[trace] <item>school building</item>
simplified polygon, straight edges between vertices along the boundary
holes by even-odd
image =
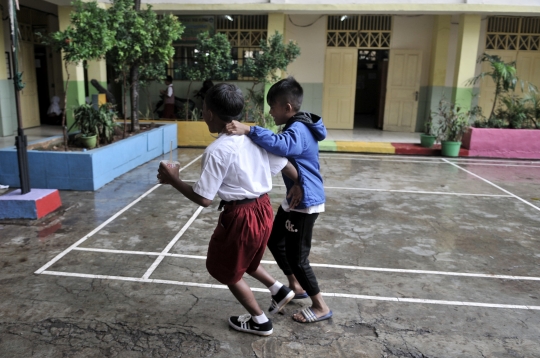
[[[540,0],[323,0],[142,0],[143,4],[152,4],[157,13],[174,13],[186,27],[184,37],[175,44],[176,54],[170,65],[171,73],[176,64],[188,60],[193,54],[194,37],[199,32],[208,30],[227,34],[233,49],[233,55],[238,64],[258,50],[260,42],[277,31],[284,34],[285,41],[295,40],[301,48],[301,56],[287,69],[304,87],[305,93],[303,110],[321,114],[328,129],[376,128],[386,131],[413,132],[422,131],[424,122],[443,96],[466,108],[479,104],[486,112],[493,103],[494,84],[489,80],[483,81],[475,88],[466,85],[467,80],[487,69],[476,62],[483,52],[500,55],[505,61],[516,60],[519,77],[540,86]],[[26,86],[21,93],[22,126],[29,128],[51,123],[46,111],[53,96],[64,97],[63,88],[65,79],[61,55],[42,45],[39,34],[46,34],[69,26],[70,0],[19,0],[20,8],[18,12],[23,78]],[[3,20],[0,29],[0,47],[5,63],[0,66],[0,137],[13,135],[17,127],[11,60],[7,0],[0,0],[0,12]],[[85,98],[98,91],[88,82],[94,78],[104,87],[110,87],[119,100],[118,86],[107,81],[108,68],[105,60],[71,68],[67,108],[84,102]],[[151,85],[147,96],[141,91],[141,113],[150,108],[145,98],[155,97],[163,85]],[[188,83],[177,77],[174,94],[183,98]],[[243,88],[251,87],[252,82],[233,79]],[[197,89],[201,84],[193,84],[191,89]],[[110,2],[99,0],[105,7]]]

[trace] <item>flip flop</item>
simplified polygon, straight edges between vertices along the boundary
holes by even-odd
[[[294,320],[299,323],[312,323],[324,320],[331,318],[333,314],[332,311],[325,315],[320,317],[316,317],[316,316],[312,310],[311,307],[307,307],[300,311],[300,312],[304,317],[307,321],[303,322],[296,320],[293,315],[293,320]]]
[[[307,293],[306,292],[302,292],[304,293],[297,294],[296,293],[294,297],[292,298],[295,300],[300,299],[304,299],[309,297]]]

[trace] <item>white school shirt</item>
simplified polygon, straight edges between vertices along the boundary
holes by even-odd
[[[248,136],[227,135],[222,133],[214,142],[207,147],[202,157],[201,172],[201,177],[193,186],[194,192],[207,199],[213,200],[216,194],[223,200],[228,201],[257,198],[261,195],[269,192],[272,188],[272,176],[280,172],[287,165],[287,159],[267,152],[252,142]]]
[[[175,102],[173,86],[173,84],[169,84],[167,88],[167,94],[164,100],[164,103],[167,104],[174,104]]]
[[[286,198],[282,201],[281,205],[282,209],[286,212],[290,212],[291,211],[304,213],[309,214],[317,213],[321,213],[325,211],[325,204],[323,203],[305,208],[301,209],[290,209],[289,203],[288,202]]]

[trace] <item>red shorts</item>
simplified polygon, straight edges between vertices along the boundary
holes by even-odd
[[[237,283],[242,277],[244,273],[254,272],[258,267],[263,256],[271,232],[273,221],[273,210],[267,194],[250,203],[225,205],[220,215],[217,226],[211,238],[208,250],[206,265],[208,271],[215,279],[224,284],[229,285]]]

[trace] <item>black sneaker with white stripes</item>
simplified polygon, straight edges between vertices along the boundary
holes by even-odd
[[[259,324],[255,322],[250,314],[246,314],[239,316],[231,316],[229,319],[229,326],[234,329],[238,331],[264,336],[267,336],[273,334],[273,326],[271,321],[269,319],[266,323]]]
[[[273,314],[277,313],[288,303],[294,298],[295,294],[289,287],[283,285],[280,289],[276,294],[277,295],[272,295],[271,307],[270,305],[269,309],[269,313]]]

